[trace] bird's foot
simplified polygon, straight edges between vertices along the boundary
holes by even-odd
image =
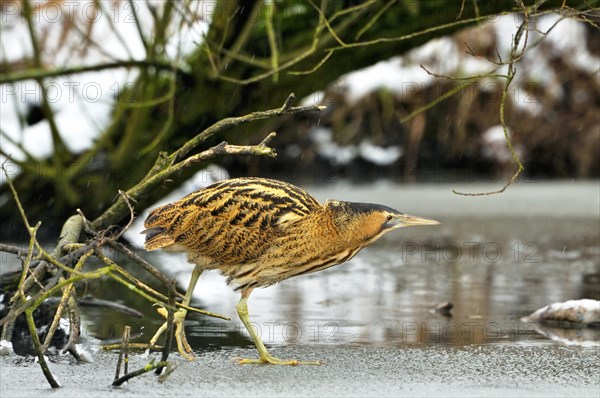
[[[284,365],[292,366],[303,365],[320,365],[324,363],[323,361],[301,361],[293,359],[289,360],[284,360],[268,355],[259,357],[258,359],[244,358],[234,358],[240,365],[247,364],[261,364]]]
[[[187,312],[185,309],[181,309],[174,313],[174,322],[175,330],[174,334],[177,344],[179,353],[185,358],[191,361],[195,359],[195,355],[194,355],[191,347],[187,341],[184,329],[184,323]],[[157,331],[150,341],[150,344],[155,345],[158,339],[167,329],[167,321]],[[157,312],[164,317],[167,318],[168,312],[162,307],[157,309]]]

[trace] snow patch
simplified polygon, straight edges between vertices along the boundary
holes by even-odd
[[[589,73],[597,73],[600,67],[600,57],[596,56],[590,52],[586,44],[586,32],[584,24],[576,19],[566,18],[558,22],[563,17],[558,14],[550,14],[540,18],[538,25],[538,29],[543,32],[548,31],[555,23],[556,25],[551,32],[547,35],[547,39],[552,46],[552,50],[555,56],[563,58],[565,61],[578,68]]]
[[[80,362],[87,363],[92,363],[94,362],[94,358],[92,354],[86,350],[85,350],[81,344],[76,344],[75,347],[76,352],[79,354],[80,358]]]
[[[316,105],[324,103],[326,99],[326,95],[325,91],[316,91],[310,95],[303,98],[299,101],[299,106],[307,106]]]
[[[456,37],[443,37],[432,40],[420,47],[412,50],[401,56],[397,56],[379,62],[374,65],[341,76],[333,87],[340,87],[345,94],[347,102],[351,104],[380,89],[387,89],[401,97],[409,96],[419,89],[425,89],[436,79],[420,67],[421,64],[433,73],[451,76],[466,76],[490,73],[506,74],[508,66],[499,66],[482,57],[474,57],[466,53],[458,46]],[[550,63],[550,57],[560,57],[570,65],[591,74],[596,74],[596,79],[600,79],[597,73],[600,68],[600,57],[591,53],[587,47],[586,32],[583,22],[563,17],[557,14],[549,14],[538,17],[537,26],[532,22],[529,32],[528,47],[518,66],[521,73],[517,73],[509,91],[509,98],[517,107],[534,115],[541,115],[542,105],[526,88],[531,84],[539,84],[554,98],[559,99],[563,96],[559,78]],[[515,14],[506,14],[488,22],[499,54],[503,61],[509,60],[514,36],[522,22],[522,18]],[[504,79],[482,79],[480,86],[481,90],[500,92]],[[316,92],[300,100],[302,106],[321,102],[326,103],[328,98],[323,92]],[[481,27],[479,31],[473,30],[474,34],[490,35]],[[556,25],[545,37],[541,34],[547,31],[558,21]],[[523,37],[519,51],[524,43]]]
[[[403,152],[401,146],[395,146],[383,147],[372,144],[370,140],[364,139],[359,146],[360,156],[366,160],[380,166],[387,166],[392,164],[398,160],[402,156]]]
[[[506,139],[504,135],[504,128],[500,125],[495,125],[486,130],[482,135],[483,146],[482,151],[483,156],[489,159],[491,159],[499,163],[505,163],[512,160],[512,155],[507,146]],[[522,156],[520,147],[515,147],[515,150],[520,157]],[[511,132],[510,129],[507,130],[509,138],[511,137]]]
[[[388,60],[381,61],[370,67],[359,70],[348,74],[341,77],[338,81],[339,86],[346,92],[347,99],[350,103],[354,103],[369,94],[380,89],[386,89],[396,93],[409,93],[414,90],[415,85],[426,84],[434,79],[417,65],[403,65],[403,57],[394,57]]]
[[[70,322],[68,319],[64,318],[60,318],[58,328],[63,330],[65,333],[65,334],[69,335],[70,329]]]
[[[585,324],[596,323],[600,323],[600,301],[589,299],[583,299],[579,300],[571,300],[564,302],[559,302],[551,304],[536,311],[530,315],[521,319],[526,322],[529,321],[544,322],[548,321],[565,322]]]
[[[348,164],[357,157],[359,152],[355,145],[342,146],[333,141],[332,131],[330,129],[322,127],[314,127],[309,134],[312,141],[316,144],[318,152],[320,155],[330,160],[334,163],[340,165]]]
[[[142,60],[146,58],[146,52],[138,31],[137,24],[132,23],[132,6],[126,2],[114,3],[86,0],[53,7],[43,16],[37,15],[35,27],[39,38],[43,37],[44,47],[42,62],[52,68],[95,65],[122,60]],[[50,106],[54,111],[57,128],[66,146],[75,154],[89,149],[110,122],[115,100],[130,82],[134,82],[138,74],[136,69],[116,68],[68,76],[45,78],[43,83],[48,92]],[[18,161],[26,160],[26,153],[40,159],[48,158],[54,152],[49,123],[45,120],[30,126],[24,124],[25,116],[31,107],[41,103],[41,90],[37,82],[29,80],[0,86],[1,101],[0,114],[2,130],[10,139],[2,139],[2,150]],[[184,11],[174,14],[165,50],[175,63],[197,49],[208,29],[214,7],[206,7],[203,2],[196,2]],[[26,20],[21,17],[19,8],[4,13],[0,39],[0,58],[3,62],[14,63],[30,58],[33,52]],[[133,3],[144,33],[148,38],[154,28],[152,16],[148,7],[140,3]],[[71,24],[77,31],[89,34],[91,44],[82,46],[82,35],[74,31],[66,34]],[[151,5],[159,10],[165,3],[159,2]],[[21,171],[15,166],[15,175]],[[1,163],[7,159],[0,156]]]
[[[14,354],[14,352],[12,342],[10,342],[6,340],[1,340],[0,343],[0,356],[8,356]]]
[[[573,250],[569,251],[563,250],[551,250],[547,253],[549,257],[550,258],[562,260],[574,260],[579,258],[582,256],[582,252],[578,250]]]

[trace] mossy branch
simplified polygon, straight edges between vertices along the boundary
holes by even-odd
[[[74,284],[68,284],[63,290],[63,294],[60,301],[58,306],[53,320],[50,326],[49,331],[42,347],[42,352],[45,353],[50,346],[52,338],[54,335],[58,326],[64,310],[72,296],[75,290]],[[74,271],[80,271],[87,260],[93,253],[89,251],[79,258],[77,263],[74,268]]]
[[[28,326],[30,334],[32,338],[33,345],[37,355],[38,361],[42,369],[44,375],[52,388],[58,388],[61,386],[51,372],[46,361],[44,354],[43,354],[41,345],[33,317],[34,308],[30,308],[25,311]]]
[[[127,381],[135,377],[142,375],[160,367],[167,367],[169,373],[173,371],[168,368],[173,366],[168,362],[163,361],[157,362],[152,361],[144,367],[130,373],[128,373],[121,377],[113,381],[112,386],[120,386]]]

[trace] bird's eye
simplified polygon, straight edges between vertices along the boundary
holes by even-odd
[[[391,221],[393,218],[393,216],[392,215],[388,215],[386,218],[387,221]]]

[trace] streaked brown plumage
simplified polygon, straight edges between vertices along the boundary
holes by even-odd
[[[386,206],[329,200],[323,205],[302,189],[281,181],[259,178],[239,178],[219,182],[174,202],[153,210],[145,221],[146,250],[187,251],[189,261],[197,265],[186,296],[187,305],[199,274],[206,269],[219,269],[242,294],[237,310],[258,348],[261,358],[257,360],[242,360],[241,363],[262,363],[297,364],[297,361],[284,361],[271,357],[260,340],[249,325],[246,300],[253,288],[271,285],[294,276],[319,271],[349,260],[359,251],[377,239],[386,232],[403,226],[437,224],[435,221],[406,215]],[[184,356],[191,357],[191,349],[185,340],[182,327],[178,327],[179,350]],[[179,318],[181,324],[185,315],[184,311]]]

